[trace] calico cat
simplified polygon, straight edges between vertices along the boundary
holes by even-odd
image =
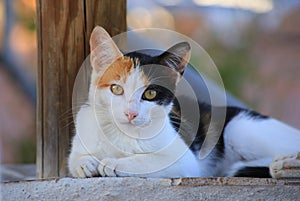
[[[134,52],[123,55],[105,30],[99,26],[93,30],[90,41],[92,73],[88,100],[86,104],[82,106],[76,117],[76,134],[73,138],[71,152],[68,160],[69,170],[73,177],[119,176],[160,177],[164,178],[177,177],[200,177],[233,176],[266,177],[274,176],[282,167],[276,163],[270,173],[269,167],[274,157],[282,155],[292,154],[300,151],[300,132],[276,120],[249,110],[235,107],[216,107],[196,101],[197,107],[193,106],[193,101],[187,97],[175,97],[176,88],[189,61],[191,50],[189,43],[183,42],[177,44],[157,56],[151,56],[144,53]],[[215,147],[205,158],[201,158],[199,154],[206,137],[213,136],[218,129],[213,128],[220,128],[220,137]],[[211,108],[217,111],[226,111],[223,123],[214,121],[211,117]],[[187,110],[182,109],[183,105],[187,106]],[[199,118],[194,115],[195,113],[199,114]],[[300,161],[294,157],[294,161]]]

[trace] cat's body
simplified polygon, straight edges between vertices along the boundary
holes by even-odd
[[[274,157],[282,155],[292,154],[300,151],[300,132],[278,121],[245,109],[233,107],[213,107],[214,111],[226,112],[222,122],[212,120],[212,106],[193,101],[188,97],[175,97],[175,91],[189,59],[190,47],[187,43],[181,43],[174,46],[164,53],[158,56],[151,56],[135,52],[123,56],[103,29],[96,28],[91,37],[91,47],[92,51],[91,60],[93,71],[88,100],[87,104],[82,106],[76,117],[76,134],[73,139],[71,153],[69,157],[69,169],[72,176],[79,177],[106,176],[176,177],[240,176],[251,176],[262,177],[269,176],[268,168]],[[200,150],[207,135],[214,136],[219,131],[220,137],[214,149],[203,159],[199,157]],[[200,112],[200,116],[196,115]]]

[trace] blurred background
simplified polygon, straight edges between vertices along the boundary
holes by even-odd
[[[127,0],[127,17],[128,29],[145,28],[164,28],[174,30],[190,37],[203,47],[211,57],[220,71],[226,90],[250,107],[264,114],[269,115],[300,129],[300,14],[300,0],[294,0],[283,1],[279,0],[166,0]],[[36,9],[35,0],[0,0],[0,136],[1,140],[0,147],[2,163],[35,163],[35,123],[37,54],[36,33]]]

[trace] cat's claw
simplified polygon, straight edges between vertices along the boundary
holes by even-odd
[[[299,153],[291,155],[284,156],[278,157],[274,159],[270,166],[270,172],[272,177],[275,178],[279,179],[280,178],[300,178],[300,151]]]
[[[99,174],[97,168],[97,167],[99,163],[97,159],[91,156],[82,156],[79,160],[77,167],[75,168],[75,172],[74,176],[77,177],[83,178],[90,177],[94,177],[99,176]]]
[[[106,159],[101,160],[98,166],[98,171],[101,176],[106,177],[114,177],[118,176],[116,172],[117,162],[117,160],[115,159],[110,158],[106,158]]]

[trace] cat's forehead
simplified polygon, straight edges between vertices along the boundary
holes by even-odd
[[[102,76],[97,79],[97,88],[103,88],[108,87],[112,84],[123,84],[127,87],[129,87],[133,90],[137,90],[140,88],[144,88],[152,84],[159,85],[172,90],[174,89],[178,73],[172,69],[168,67],[162,65],[157,61],[155,57],[144,55],[135,54],[133,55],[127,55],[119,58],[108,67],[102,75]]]
[[[148,85],[148,79],[142,71],[140,71],[139,66],[139,58],[135,57],[133,58],[125,56],[117,59],[114,63],[109,66],[103,74],[102,76],[97,79],[97,88],[104,88],[109,86],[113,83],[117,82],[124,83],[133,85],[141,85],[145,86]],[[142,84],[141,82],[137,81],[142,81]]]
[[[125,81],[128,76],[133,70],[135,67],[134,60],[128,57],[120,57],[108,67],[101,77],[100,76],[97,80],[97,88],[104,88],[109,86],[115,81]]]

